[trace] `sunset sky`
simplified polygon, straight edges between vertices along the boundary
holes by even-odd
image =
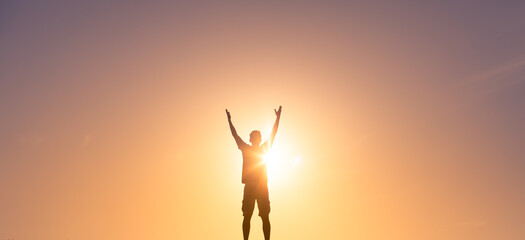
[[[242,157],[229,130],[225,110],[229,110],[239,135],[247,142],[251,131],[258,128],[266,139],[275,119],[274,108],[283,105],[281,121],[274,145],[269,180],[271,208],[272,239],[337,240],[524,240],[525,236],[525,1],[510,1],[373,1],[104,1],[7,1],[0,2],[0,238],[53,240],[218,239],[241,239]],[[263,240],[260,218],[253,214],[251,239]]]

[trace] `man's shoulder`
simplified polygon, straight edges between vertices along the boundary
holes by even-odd
[[[246,150],[249,146],[249,144],[248,144],[243,141],[237,143],[238,149],[242,151]]]
[[[267,151],[270,149],[270,145],[268,141],[265,141],[260,147],[262,150]]]

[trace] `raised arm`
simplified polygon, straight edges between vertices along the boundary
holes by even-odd
[[[271,134],[268,140],[269,147],[271,147],[273,144],[274,139],[276,135],[278,128],[281,114],[282,106],[279,106],[279,109],[277,110],[274,109],[276,116],[276,120],[273,127]]]
[[[226,112],[229,124],[230,129],[233,136],[236,142],[238,147],[240,148],[246,144],[239,136],[236,131],[235,126],[234,128],[233,124],[231,120],[231,116],[230,113],[226,108]]]

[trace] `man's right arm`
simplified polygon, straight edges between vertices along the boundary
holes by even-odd
[[[226,108],[226,112],[229,124],[230,129],[233,136],[236,142],[239,149],[240,149],[246,144],[240,137],[237,133],[235,128],[231,120],[231,116],[228,110]]]

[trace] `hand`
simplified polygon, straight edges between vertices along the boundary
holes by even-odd
[[[226,109],[227,118],[230,120],[231,118],[230,112]]]
[[[278,118],[280,118],[282,107],[283,106],[279,106],[279,109],[277,110],[274,109],[275,113]]]

